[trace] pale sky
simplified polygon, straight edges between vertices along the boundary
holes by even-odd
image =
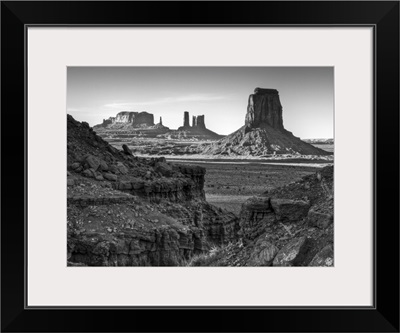
[[[283,110],[283,119],[284,127],[300,138],[333,138],[334,106],[334,88],[333,67],[69,67],[67,73],[67,113],[72,115],[77,121],[85,121],[93,126],[121,111],[146,111],[153,114],[156,124],[162,115],[163,125],[176,129],[183,124],[183,112],[189,110],[191,122],[192,115],[205,115],[206,127],[219,134],[228,135],[244,125],[248,99],[256,87],[278,89]]]

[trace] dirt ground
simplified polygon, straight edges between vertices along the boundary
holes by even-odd
[[[215,206],[223,208],[233,212],[239,214],[242,203],[252,196],[261,194],[267,191],[298,180],[304,176],[310,174],[315,173],[318,168],[308,166],[286,165],[269,165],[255,162],[253,163],[242,163],[238,162],[226,163],[215,163],[209,161],[205,164],[203,159],[202,163],[197,163],[193,161],[174,161],[174,163],[178,163],[194,165],[198,165],[206,168],[205,185],[204,187],[207,201]]]

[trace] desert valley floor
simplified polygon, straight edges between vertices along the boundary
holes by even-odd
[[[201,166],[206,168],[205,183],[204,189],[206,194],[206,200],[210,203],[218,207],[224,208],[238,215],[241,209],[241,205],[250,197],[259,195],[271,190],[296,181],[307,175],[313,174],[322,167],[327,165],[331,165],[333,161],[328,161],[324,163],[314,163],[311,161],[300,163],[297,161],[283,161],[270,162],[259,160],[242,161],[238,160],[215,160],[205,159],[167,158],[167,162],[172,162],[176,164],[192,165]]]

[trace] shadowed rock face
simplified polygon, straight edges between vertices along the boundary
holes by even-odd
[[[190,112],[186,111],[184,113],[184,122],[183,126],[186,127],[190,127],[189,120],[189,113]]]
[[[206,128],[205,123],[205,116],[203,115],[199,116],[197,116],[196,125],[196,127],[205,129]]]
[[[268,125],[273,128],[279,130],[283,130],[282,107],[280,102],[279,95],[278,91],[274,89],[266,89],[256,88],[253,94],[249,96],[247,112],[245,120],[245,125],[253,128],[260,127],[264,125]]]

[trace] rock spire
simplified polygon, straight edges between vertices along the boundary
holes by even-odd
[[[186,111],[184,113],[184,120],[183,127],[190,127],[189,120],[189,113],[190,112]]]

